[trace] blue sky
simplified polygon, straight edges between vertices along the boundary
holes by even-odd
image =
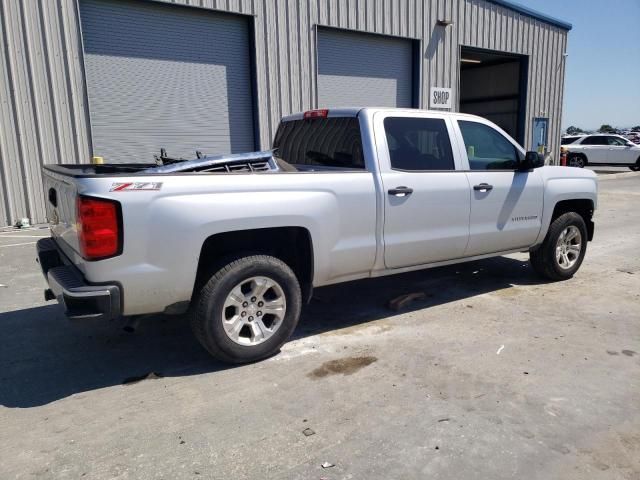
[[[573,28],[569,33],[563,116],[563,128],[572,125],[587,129],[597,128],[605,123],[620,127],[640,126],[640,0],[515,0],[520,4],[572,24]]]

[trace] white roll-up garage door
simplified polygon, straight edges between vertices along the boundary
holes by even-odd
[[[163,146],[171,157],[194,158],[196,149],[206,153],[224,153],[254,150],[253,115],[248,21],[243,17],[145,1],[81,0],[80,7],[89,105],[94,155],[103,156],[107,162],[150,162]]]
[[[384,36],[319,28],[318,33],[318,107],[323,108],[354,106],[406,107],[411,107],[413,95],[412,76],[412,41]]]

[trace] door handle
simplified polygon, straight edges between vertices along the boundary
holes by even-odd
[[[485,183],[482,183],[478,185],[474,185],[473,189],[476,191],[479,191],[484,192],[489,191],[493,189],[493,186],[489,184]]]
[[[404,197],[410,195],[413,191],[413,189],[405,186],[399,186],[388,190],[388,194],[393,195],[399,197]]]

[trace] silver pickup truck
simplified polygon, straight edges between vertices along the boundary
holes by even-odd
[[[536,152],[526,152],[496,124],[472,115],[404,109],[352,108],[310,111],[285,117],[278,128],[271,152],[203,158],[160,166],[153,164],[45,165],[44,184],[52,237],[38,242],[38,258],[49,285],[44,297],[60,301],[70,318],[115,318],[153,313],[189,314],[196,337],[213,356],[232,363],[257,360],[276,353],[296,327],[302,305],[310,299],[314,287],[529,250],[532,267],[541,275],[552,280],[568,279],[579,269],[594,231],[592,219],[597,200],[597,181],[593,172],[577,168],[545,166]]]

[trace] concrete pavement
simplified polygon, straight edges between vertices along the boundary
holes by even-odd
[[[533,274],[524,254],[320,289],[305,311],[296,334],[279,355],[258,364],[230,367],[212,361],[192,337],[183,318],[153,317],[143,321],[137,334],[126,334],[115,325],[94,324],[74,325],[64,319],[58,306],[42,301],[43,281],[33,260],[35,239],[10,235],[42,236],[42,231],[0,233],[0,478],[91,479],[381,479],[398,478],[639,479],[640,475],[640,177],[632,176],[602,180],[595,236],[582,267],[573,279],[560,283],[544,283]],[[423,291],[426,296],[399,315],[385,306],[396,295]],[[154,371],[158,378],[134,381]]]

